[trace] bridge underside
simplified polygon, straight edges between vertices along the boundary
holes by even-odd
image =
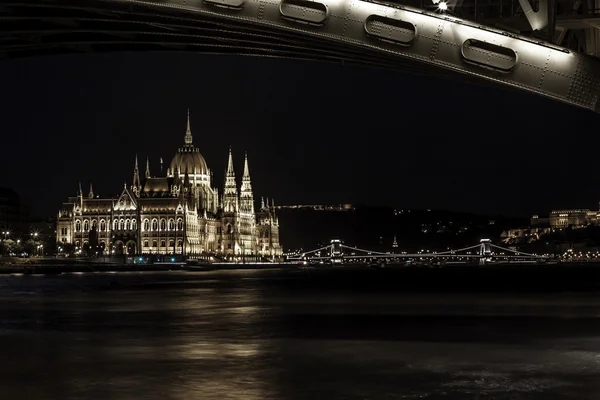
[[[458,18],[391,4],[382,4],[358,0],[276,0],[270,1],[248,0],[7,0],[0,3],[3,34],[0,38],[0,58],[8,59],[49,54],[130,50],[167,50],[293,58],[329,61],[343,61],[420,73],[445,74],[453,78],[498,84],[531,92],[591,110],[600,112],[600,63],[598,59],[534,39],[480,26]]]

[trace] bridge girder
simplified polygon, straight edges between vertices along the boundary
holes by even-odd
[[[354,62],[421,73],[447,74],[454,78],[499,84],[527,91],[594,111],[600,112],[600,60],[538,40],[479,25],[454,17],[393,4],[384,4],[358,0],[200,0],[7,0],[0,7],[4,35],[0,42],[0,57],[11,58],[35,55],[84,51],[145,50],[169,49],[225,54],[241,54]]]

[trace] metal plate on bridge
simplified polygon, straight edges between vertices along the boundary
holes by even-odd
[[[417,29],[415,25],[409,22],[398,19],[390,18],[378,15],[371,15],[366,18],[364,26],[365,31],[368,35],[384,41],[409,47],[417,36]]]
[[[329,10],[327,5],[316,1],[298,0],[283,0],[280,4],[279,9],[280,13],[283,18],[297,22],[313,25],[325,25],[329,16]]]
[[[245,0],[203,0],[208,4],[213,5],[219,7],[234,9],[242,9],[245,3]]]
[[[503,72],[510,72],[515,66],[518,60],[517,53],[512,49],[487,42],[474,39],[468,39],[463,42],[461,49],[461,53],[466,62],[474,64],[483,67]]]

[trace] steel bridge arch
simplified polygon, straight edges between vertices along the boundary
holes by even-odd
[[[492,83],[519,89],[600,113],[600,60],[544,42],[482,26],[454,17],[393,4],[386,4],[362,0],[31,0],[7,0],[0,3],[0,23],[6,35],[0,42],[0,58],[7,59],[48,54],[89,51],[143,50],[190,50],[196,52],[343,61],[409,71],[413,73],[449,74],[453,78]]]

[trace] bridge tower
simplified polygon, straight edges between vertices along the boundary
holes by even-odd
[[[492,252],[491,251],[491,240],[489,239],[482,239],[480,240],[480,244],[479,255],[481,256],[480,260],[480,264],[484,264],[487,262],[491,261]]]
[[[330,243],[330,258],[332,263],[334,264],[338,264],[342,263],[343,255],[342,248],[342,244],[340,240],[338,239],[333,239]]]

